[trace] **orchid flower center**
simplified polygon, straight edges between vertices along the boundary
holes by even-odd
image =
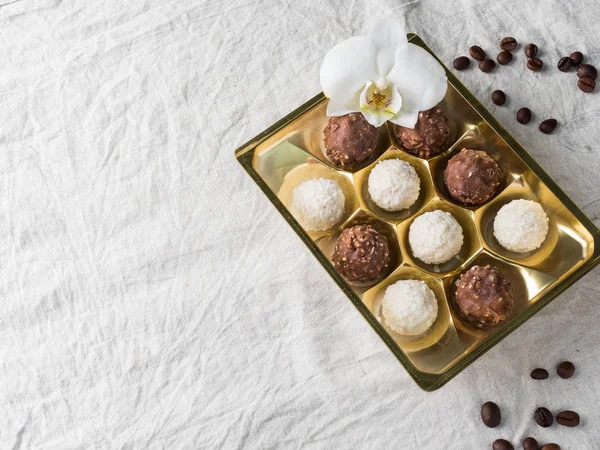
[[[379,78],[376,83],[368,80],[360,96],[360,110],[370,123],[376,126],[380,126],[392,117],[398,113],[402,105],[402,97],[394,85],[389,83],[383,78]]]
[[[389,102],[387,98],[386,94],[379,92],[373,92],[371,101],[368,100],[369,103],[373,103],[376,107],[386,107]]]
[[[375,84],[368,84],[366,90],[366,106],[370,109],[385,109],[391,104],[393,95],[393,90],[391,86],[385,86],[384,88],[380,88]]]

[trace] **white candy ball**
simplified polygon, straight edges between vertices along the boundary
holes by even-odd
[[[493,232],[500,245],[508,250],[515,252],[524,253],[532,251],[539,248],[546,238],[549,228],[549,221],[548,217],[539,203],[528,200],[521,199],[514,200],[502,207],[498,212],[494,221]]]
[[[420,190],[420,180],[416,171],[409,163],[399,159],[391,159],[380,161],[372,170],[368,179],[368,192],[375,203],[381,208],[387,211],[394,212],[406,209],[413,205],[418,198]]]
[[[415,219],[411,225],[409,231],[409,243],[414,256],[424,262],[430,264],[441,264],[448,261],[460,252],[463,242],[463,233],[461,227],[454,217],[450,213],[439,210],[425,213]]]
[[[337,224],[342,218],[344,213],[345,198],[343,193],[339,186],[334,181],[324,178],[316,178],[304,182],[294,188],[292,192],[292,200],[290,210],[294,216],[306,230],[313,231],[323,231],[331,228]]]
[[[382,313],[386,323],[391,329],[400,334],[410,336],[419,335],[424,333],[432,326],[436,319],[438,312],[438,304],[435,295],[425,282],[416,280],[401,280],[389,286],[385,292],[382,303]]]

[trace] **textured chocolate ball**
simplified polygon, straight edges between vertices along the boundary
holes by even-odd
[[[417,123],[413,129],[400,126],[395,126],[395,133],[401,146],[408,152],[422,158],[427,158],[440,153],[445,150],[448,146],[450,138],[450,123],[440,107],[437,106],[429,110],[420,112]]]
[[[456,305],[463,318],[474,325],[485,327],[489,327],[497,325],[510,317],[514,301],[511,283],[496,267],[486,265],[484,266],[474,266],[460,276],[457,286],[455,297]]]
[[[344,229],[336,242],[332,261],[337,271],[349,281],[355,283],[368,283],[377,279],[386,273],[391,264],[391,256],[388,242],[385,236],[370,225],[359,225]]]
[[[465,149],[462,149],[461,152],[452,157],[449,161],[444,173],[444,181],[449,192],[452,198],[459,202],[474,205],[479,205],[487,201],[493,197],[501,183],[502,177],[502,171],[494,159],[488,155],[485,151]]]
[[[362,163],[366,162],[375,152],[378,140],[378,132],[377,128],[370,124],[361,113],[353,113],[342,116],[331,117],[323,133],[327,156],[332,163],[340,168],[349,169],[360,167]]]

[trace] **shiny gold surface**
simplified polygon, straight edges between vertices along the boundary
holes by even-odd
[[[501,339],[530,317],[599,261],[600,256],[595,244],[600,232],[566,196],[534,161],[449,71],[449,88],[442,107],[452,123],[452,146],[443,153],[427,160],[407,154],[396,142],[391,124],[381,127],[378,152],[365,168],[351,172],[337,170],[324,155],[322,133],[327,121],[325,114],[327,100],[321,95],[240,149],[237,154],[240,161],[286,218],[421,387],[427,390],[438,388]],[[494,264],[510,279],[515,295],[515,306],[511,320],[492,329],[479,329],[464,322],[453,307],[453,289],[459,275],[474,264]],[[368,286],[352,286],[337,274],[330,261],[336,239],[345,227],[360,223],[370,223],[386,235],[390,243],[393,262],[390,273]],[[419,279],[425,281],[436,294],[440,314],[429,333],[415,338],[401,337],[387,327],[381,315],[381,299],[387,286],[401,279]],[[486,150],[503,169],[504,179],[496,196],[480,207],[461,205],[450,198],[443,182],[443,172],[449,159],[463,148]],[[306,179],[325,177],[338,182],[346,197],[346,211],[343,219],[334,229],[318,233],[306,232],[292,219],[287,208],[291,190]],[[492,234],[493,219],[500,207],[518,197],[540,202],[550,219],[549,233],[541,248],[528,254],[516,254],[503,249]],[[450,212],[462,226],[465,239],[459,255],[447,263],[437,266],[426,264],[413,257],[407,237],[410,225],[418,215],[437,209]],[[384,212],[370,199],[367,188],[369,174],[378,160],[398,158],[408,162],[416,169],[421,181],[421,192],[418,200],[409,210],[396,213]],[[414,34],[411,41],[429,50]]]

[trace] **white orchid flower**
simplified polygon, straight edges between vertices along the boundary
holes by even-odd
[[[376,24],[367,36],[352,37],[332,48],[327,54],[321,67],[320,80],[322,88],[329,100],[327,116],[338,116],[360,111],[371,125],[378,127],[388,121],[409,128],[414,128],[420,111],[431,109],[444,98],[447,88],[447,78],[443,66],[425,50],[413,44],[408,43],[404,26],[392,19],[384,19]]]

